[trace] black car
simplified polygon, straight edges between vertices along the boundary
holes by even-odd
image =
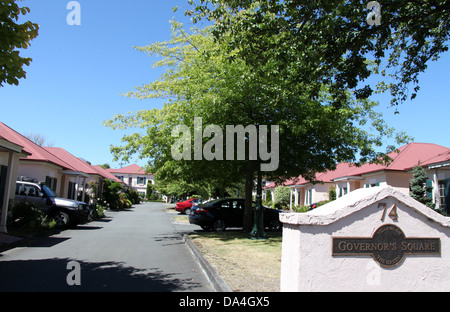
[[[241,198],[224,198],[222,199],[217,199],[204,204],[200,204],[196,207],[191,209],[189,217],[189,223],[198,225],[203,229],[208,231],[209,230],[222,231],[230,227],[243,227],[243,217],[245,200]],[[279,214],[281,211],[264,207],[264,211],[263,215],[264,219],[264,227],[272,231],[279,231],[281,228],[281,224],[279,220]],[[256,205],[253,202],[253,207]]]

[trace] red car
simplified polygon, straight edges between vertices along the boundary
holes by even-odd
[[[194,204],[198,204],[199,202],[199,198],[192,198],[190,199],[182,202],[178,202],[175,207],[176,211],[187,214],[189,214],[192,206]]]

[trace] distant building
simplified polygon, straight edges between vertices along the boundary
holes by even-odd
[[[150,182],[150,184],[155,184],[154,179],[154,174],[146,173],[145,170],[138,165],[134,164],[129,166],[118,169],[107,169],[107,171],[122,181],[127,185],[133,188],[138,191],[142,195],[147,196],[146,191],[147,193],[147,186]]]

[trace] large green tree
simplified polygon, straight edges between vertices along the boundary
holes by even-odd
[[[25,15],[31,11],[28,7],[20,7],[15,0],[0,0],[0,88],[4,83],[18,85],[20,79],[26,77],[26,71],[22,68],[26,65],[29,66],[32,59],[28,57],[21,57],[18,49],[27,49],[30,45],[30,41],[38,35],[39,25],[28,20],[24,23],[18,23],[20,15]]]
[[[123,138],[124,145],[111,147],[115,156],[124,160],[137,153],[143,158],[149,159],[149,170],[157,173],[157,178],[165,182],[177,179],[192,185],[199,183],[234,186],[245,176],[246,182],[246,206],[244,216],[244,229],[250,231],[252,224],[251,193],[258,163],[256,159],[250,159],[249,155],[243,160],[225,160],[226,146],[224,140],[220,141],[218,131],[204,133],[208,125],[215,125],[225,133],[226,125],[259,126],[279,126],[279,164],[275,170],[263,172],[268,180],[281,180],[302,175],[313,179],[315,173],[334,168],[337,163],[344,161],[364,162],[377,159],[383,154],[377,150],[387,136],[394,136],[394,130],[386,125],[375,109],[377,104],[365,99],[359,100],[349,91],[344,92],[339,106],[334,105],[331,85],[321,84],[316,97],[310,97],[308,84],[292,84],[293,76],[287,72],[278,70],[279,60],[275,59],[256,65],[249,64],[241,57],[239,48],[229,50],[229,45],[235,39],[231,33],[227,40],[216,42],[211,32],[213,28],[193,29],[188,33],[180,23],[173,22],[171,40],[152,44],[138,49],[152,56],[160,56],[155,65],[167,69],[160,79],[137,88],[125,95],[141,99],[166,98],[166,104],[160,109],[145,110],[125,115],[118,115],[105,123],[112,128],[122,128],[135,127],[139,131]],[[194,135],[187,137],[188,144],[183,146],[183,152],[187,150],[188,158],[174,159],[173,150],[179,139],[178,135],[173,136],[174,129],[179,136],[183,129]],[[203,151],[222,152],[215,159],[195,158],[195,132],[200,130]],[[243,139],[249,151],[251,136],[249,131]],[[202,118],[202,129],[195,129],[197,118]],[[268,151],[274,149],[272,137],[268,141]]]
[[[215,23],[214,33],[217,40],[227,40],[231,32],[233,39],[229,46],[233,50],[238,49],[239,56],[254,67],[256,71],[263,71],[265,67],[259,65],[275,61],[274,70],[292,76],[292,83],[304,85],[312,97],[317,96],[323,84],[330,85],[330,93],[336,106],[345,99],[345,90],[352,89],[358,98],[368,98],[375,90],[382,91],[390,90],[392,97],[392,105],[396,105],[416,96],[419,89],[419,74],[425,71],[430,61],[438,59],[441,54],[448,50],[450,23],[450,0],[411,1],[407,0],[389,0],[371,1],[375,6],[368,6],[369,0],[189,0],[192,9],[185,11],[196,21],[206,18]],[[377,88],[367,83],[366,79],[374,74],[384,75]]]

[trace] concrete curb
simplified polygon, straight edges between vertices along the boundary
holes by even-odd
[[[195,244],[190,239],[187,234],[183,234],[183,239],[193,256],[197,261],[200,267],[205,275],[209,281],[212,287],[215,292],[232,292],[231,288],[230,288],[217,272],[211,265],[203,256],[201,252]]]

